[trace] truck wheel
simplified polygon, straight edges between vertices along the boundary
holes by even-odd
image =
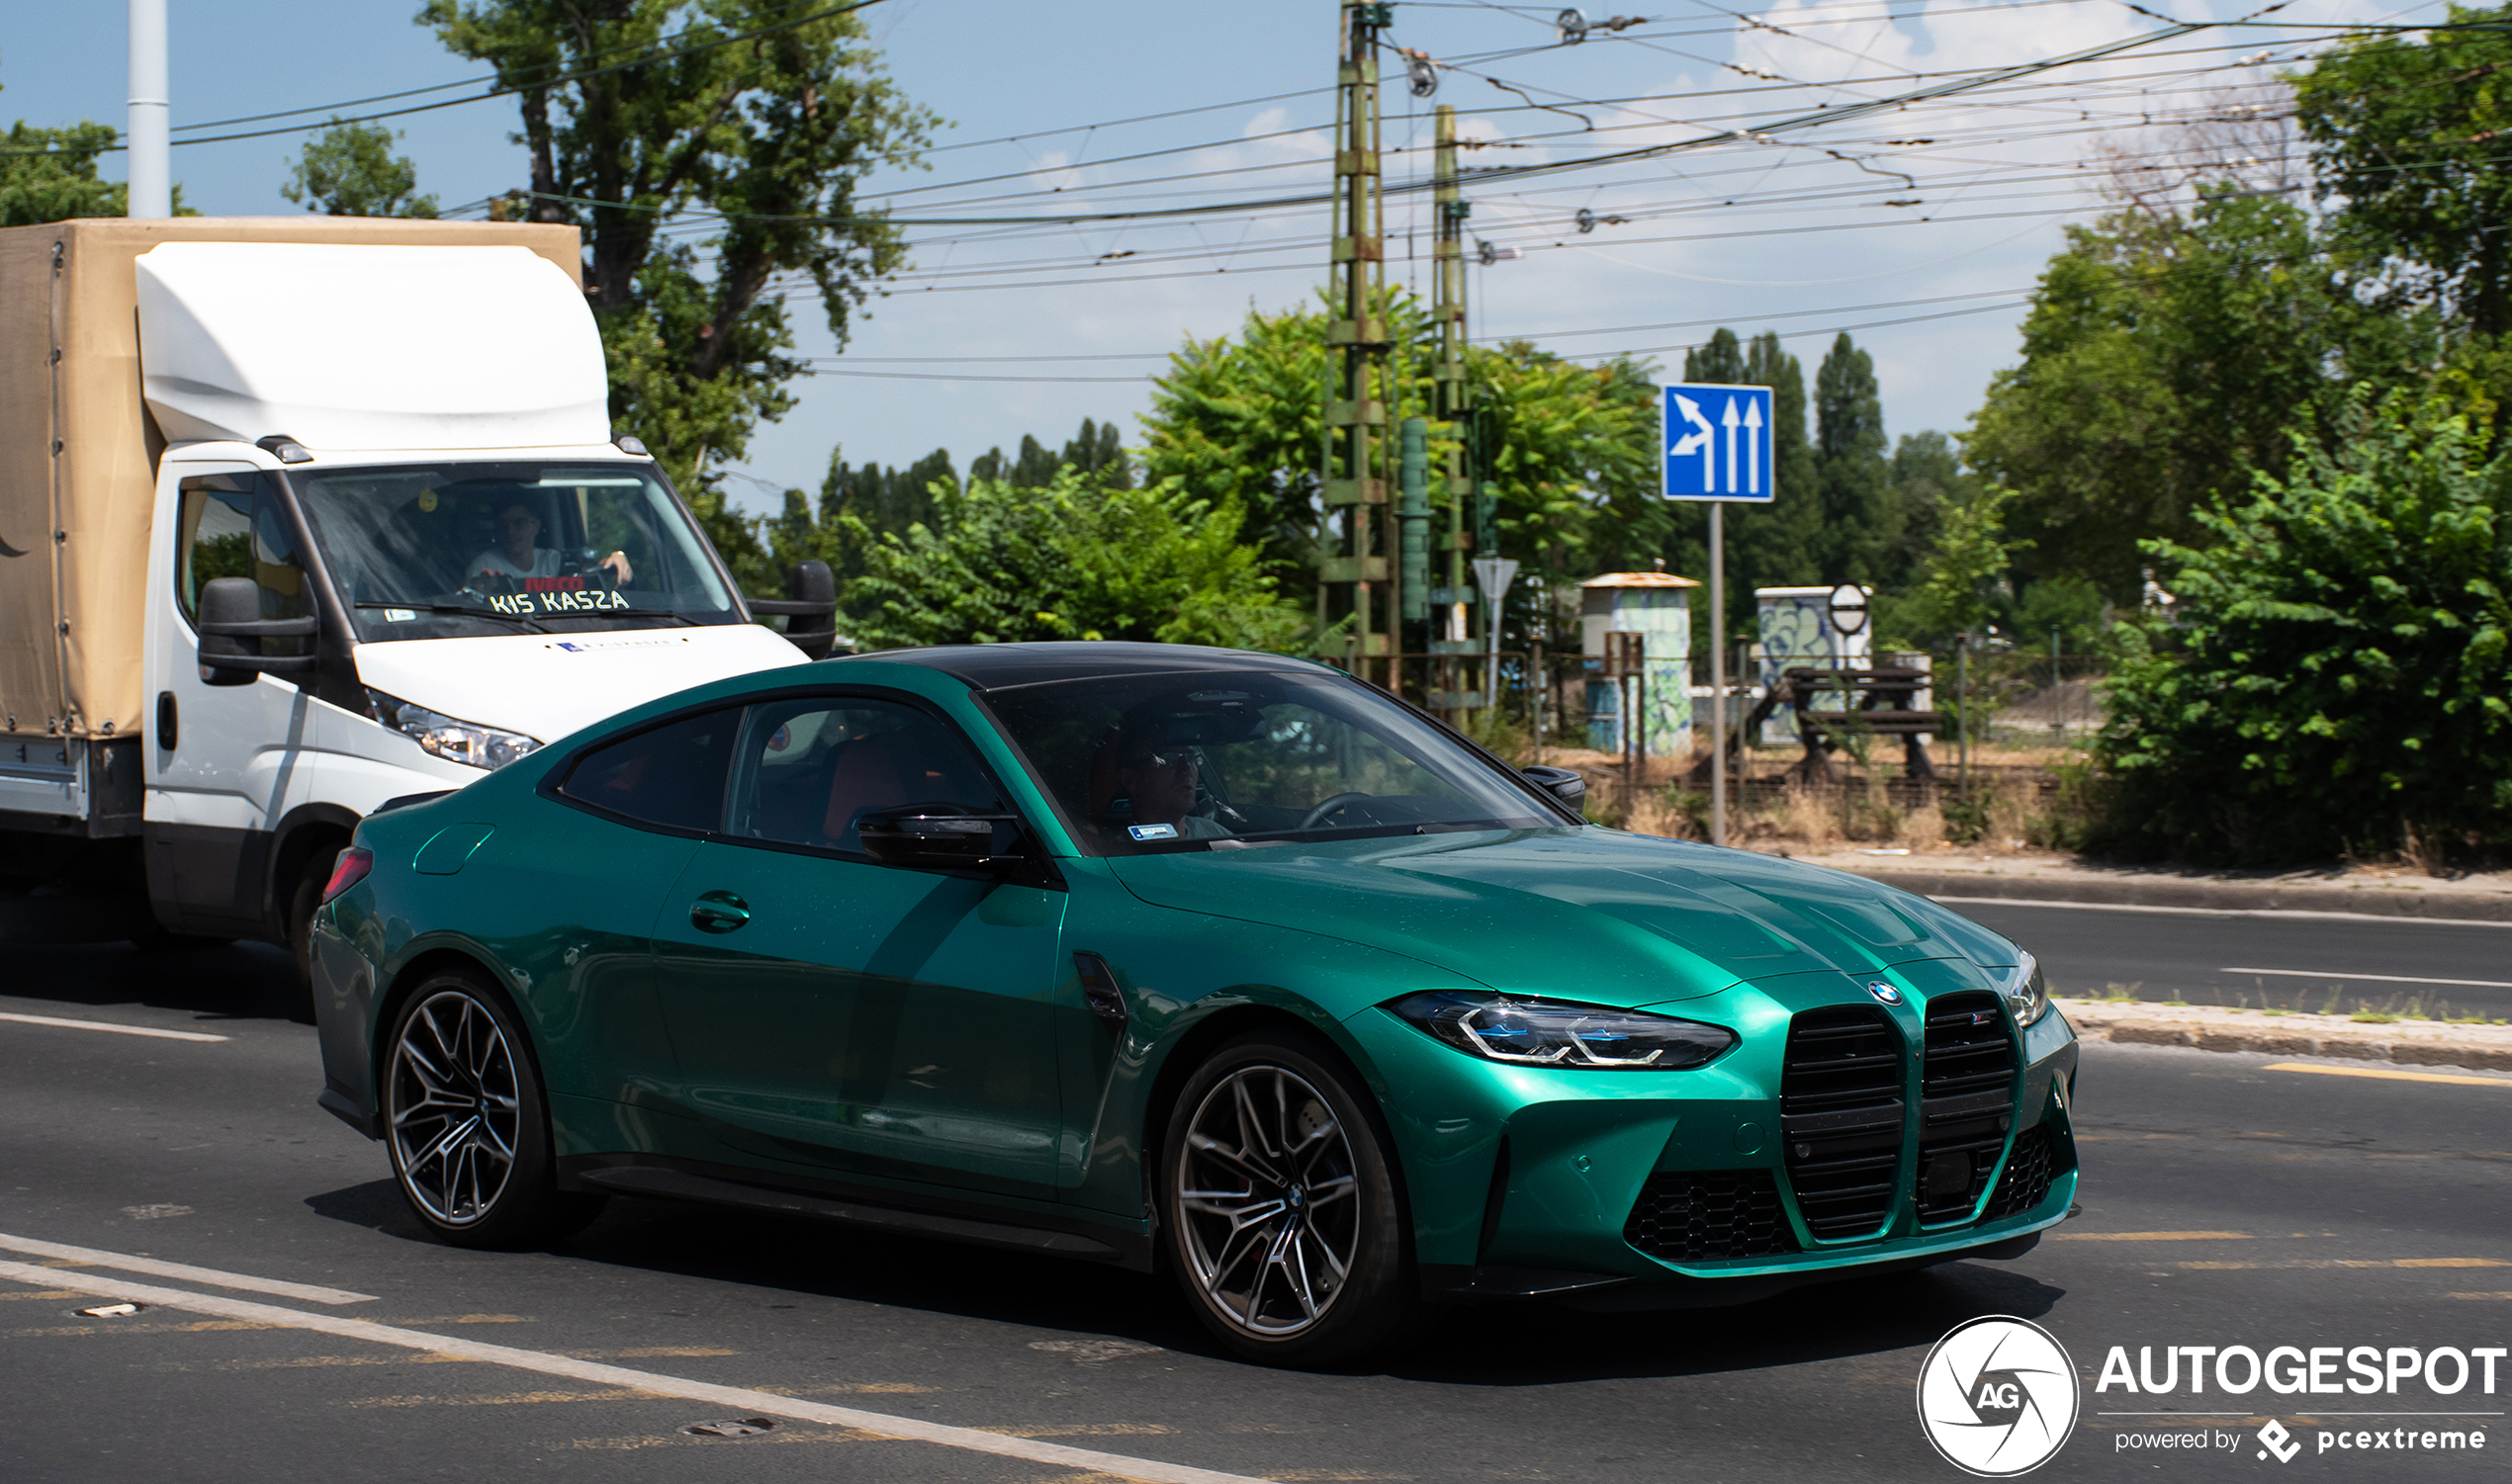
[[[1399,1342],[1417,1329],[1420,1305],[1410,1255],[1410,1229],[1390,1144],[1367,1092],[1329,1047],[1298,1032],[1267,1030],[1244,1035],[1222,1046],[1196,1071],[1178,1096],[1162,1144],[1159,1217],[1170,1264],[1198,1316],[1221,1343],[1241,1357],[1272,1366],[1315,1366],[1349,1359]]]
[[[312,993],[312,938],[314,918],[343,844],[327,850],[317,849],[306,860],[290,893],[286,919],[287,945],[293,957],[300,986]]]
[[[558,1190],[548,1113],[525,1032],[500,995],[478,970],[462,965],[431,974],[407,1000],[393,1028],[385,1068],[383,1107],[387,1144],[397,1181],[413,1212],[431,1233],[452,1245],[475,1248],[511,1248],[561,1240],[591,1221],[604,1205],[603,1196]]]

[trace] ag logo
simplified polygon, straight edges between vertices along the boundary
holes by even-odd
[[[2055,1455],[2073,1430],[2081,1403],[2078,1371],[2062,1347],[2048,1333],[2025,1321],[1995,1315],[1957,1326],[1936,1343],[1924,1362],[1916,1393],[1922,1426],[1933,1446],[1951,1463],[1971,1474],[2006,1478],[2029,1472]]]

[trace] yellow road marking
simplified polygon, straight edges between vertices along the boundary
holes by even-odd
[[[204,1321],[187,1323],[105,1324],[6,1330],[0,1332],[12,1337],[43,1338],[78,1337],[109,1334],[123,1335],[260,1330],[285,1327],[268,1323],[239,1321]]]
[[[342,1404],[354,1408],[401,1408],[438,1406],[518,1405],[658,1399],[662,1394],[619,1387],[594,1391],[548,1391],[472,1395],[406,1395],[353,1399]]]
[[[480,1324],[516,1324],[533,1322],[529,1317],[506,1314],[468,1314],[470,1315],[405,1318],[376,1321],[390,1325],[410,1326],[445,1324],[475,1325]]]
[[[2484,1259],[2405,1259],[2401,1260],[2294,1260],[2248,1262],[2185,1262],[2172,1265],[2190,1270],[2226,1270],[2303,1268],[2403,1268],[2448,1267],[2456,1268],[2512,1266],[2512,1261]]]
[[[2450,1299],[2482,1301],[2491,1300],[2512,1300],[2512,1291],[2497,1291],[2493,1292],[2456,1292],[2448,1295]]]
[[[2495,1078],[2293,1063],[2269,1064],[2264,1070],[2413,1082],[2491,1087],[2501,1089],[2512,1089],[2512,1078]]]
[[[2053,1234],[2056,1240],[2147,1242],[2217,1240],[2254,1240],[2253,1235],[2247,1232],[2198,1230],[2111,1233],[2094,1232]]]
[[[1145,1436],[1162,1436],[1174,1434],[1176,1430],[1163,1425],[1112,1423],[1037,1427],[986,1427],[980,1431],[1011,1437],[1030,1438]]]
[[[57,1300],[89,1296],[74,1290],[46,1290],[5,1292],[0,1294],[0,1301],[11,1300]]]

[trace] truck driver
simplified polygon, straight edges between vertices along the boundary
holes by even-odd
[[[496,519],[500,543],[479,554],[465,567],[466,579],[486,576],[515,578],[560,576],[561,553],[535,545],[542,523],[527,505],[517,500],[501,507]],[[623,551],[614,550],[596,564],[612,571],[616,585],[626,585],[632,578],[632,568]]]

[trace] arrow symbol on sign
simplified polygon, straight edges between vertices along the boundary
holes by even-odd
[[[1713,455],[1711,449],[1713,426],[1694,400],[1678,393],[1673,399],[1684,420],[1694,425],[1697,431],[1686,434],[1669,449],[1669,457],[1681,457],[1698,452],[1703,458],[1703,489],[1705,493],[1714,491]]]
[[[1736,492],[1737,431],[1739,420],[1735,398],[1731,397],[1727,403],[1722,419],[1727,435],[1727,492]]]
[[[1763,425],[1758,398],[1749,402],[1744,422],[1747,433],[1748,461],[1748,491],[1756,494],[1760,493],[1758,457],[1759,451],[1759,432]]]

